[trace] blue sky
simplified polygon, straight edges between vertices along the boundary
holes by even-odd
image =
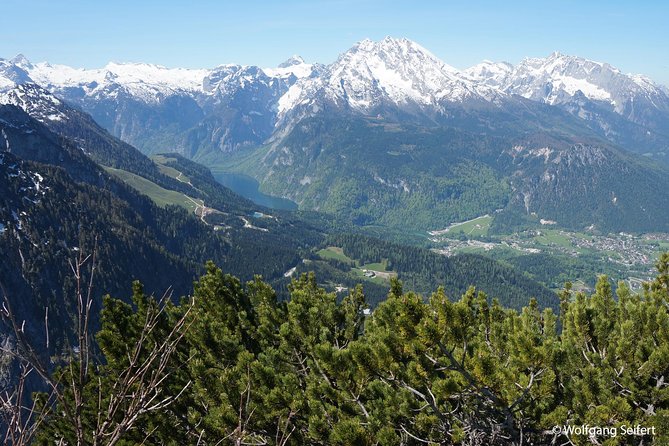
[[[142,61],[173,67],[210,67],[223,63],[235,63],[274,66],[294,54],[302,55],[306,60],[328,63],[362,38],[380,39],[387,35],[411,38],[448,63],[458,68],[465,68],[485,59],[517,62],[527,56],[546,56],[554,50],[610,63],[625,72],[642,73],[669,86],[669,1],[580,0],[528,1],[433,1],[411,2],[367,0],[203,1],[138,0],[92,1],[71,0],[61,1],[1,0],[0,8],[0,57],[9,58],[21,52],[33,61],[47,61],[81,67],[99,67],[110,61]]]

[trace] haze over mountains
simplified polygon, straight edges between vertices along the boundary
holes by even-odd
[[[380,41],[362,40],[329,65],[309,64],[296,55],[276,68],[264,69],[255,66],[223,65],[208,70],[170,69],[153,65],[111,63],[101,69],[86,70],[45,63],[31,63],[22,56],[0,61],[0,103],[17,104],[41,122],[64,125],[56,97],[86,112],[111,133],[147,153],[176,152],[222,170],[233,169],[256,177],[265,191],[291,199],[303,207],[345,217],[355,224],[432,229],[487,213],[502,212],[508,228],[527,218],[552,220],[567,228],[636,231],[667,230],[669,222],[669,98],[665,88],[640,75],[627,75],[605,63],[554,53],[544,59],[526,59],[517,64],[485,62],[462,71],[449,66],[413,41],[388,37]]]

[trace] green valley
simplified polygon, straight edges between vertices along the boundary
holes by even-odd
[[[146,195],[154,201],[158,206],[163,207],[170,205],[174,205],[183,207],[196,214],[197,210],[203,207],[203,201],[199,199],[194,199],[183,193],[166,189],[140,176],[124,170],[108,167],[104,169],[113,174],[142,194]]]
[[[625,280],[633,288],[637,288],[642,281],[648,280],[653,276],[655,260],[669,247],[669,233],[603,233],[585,230],[580,232],[561,229],[549,222],[512,233],[468,233],[477,221],[485,221],[488,228],[494,217],[484,216],[468,222],[452,224],[448,229],[429,231],[428,236],[434,251],[447,256],[463,253],[478,253],[509,263],[553,289],[560,289],[566,281],[582,281],[584,289],[592,290],[599,274],[605,274],[616,280]]]

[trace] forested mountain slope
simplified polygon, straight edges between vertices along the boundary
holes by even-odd
[[[191,282],[207,260],[212,260],[227,271],[247,280],[257,273],[275,285],[284,297],[291,267],[310,268],[305,262],[326,240],[318,218],[310,217],[307,222],[297,214],[267,210],[237,196],[216,182],[208,170],[177,155],[163,155],[163,164],[152,164],[152,172],[179,183],[181,197],[201,197],[197,215],[182,206],[158,206],[153,200],[99,166],[87,152],[65,134],[57,135],[16,106],[0,106],[3,165],[0,245],[7,258],[0,278],[12,302],[18,303],[22,316],[33,321],[42,319],[47,306],[53,319],[50,328],[55,334],[66,327],[73,307],[74,285],[70,264],[82,255],[96,254],[95,294],[121,293],[132,279],[143,280],[148,292],[161,294],[169,287],[176,297],[186,293]],[[554,306],[550,292],[510,270],[483,259],[461,258],[446,259],[422,249],[417,255],[429,257],[428,264],[398,264],[397,272],[412,288],[423,290],[442,282],[455,292],[465,289],[492,268],[511,286],[498,288],[498,296],[509,305],[520,306],[519,295],[535,295],[547,306]],[[376,304],[386,295],[388,285],[369,284],[370,297]],[[322,279],[332,284],[348,273],[348,269],[334,269]],[[385,245],[379,254],[387,258],[405,249],[398,245]],[[374,246],[382,242],[360,238],[363,246]],[[429,268],[437,268],[442,273],[425,275]],[[472,273],[465,275],[457,273],[459,267]],[[160,179],[161,184],[169,186],[169,182]],[[129,150],[136,157],[144,156]]]

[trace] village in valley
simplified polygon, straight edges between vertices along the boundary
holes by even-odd
[[[571,231],[555,227],[555,222],[541,219],[539,227],[504,235],[490,234],[489,230],[493,217],[488,214],[465,222],[455,223],[445,229],[428,232],[428,236],[433,245],[434,251],[447,256],[451,256],[459,253],[478,253],[501,259],[517,256],[545,254],[566,256],[575,260],[587,258],[589,262],[596,258],[601,265],[608,265],[600,273],[609,275],[616,280],[626,280],[632,288],[638,289],[642,282],[653,277],[655,273],[655,264],[661,252],[669,251],[669,233],[632,234],[623,232],[618,233],[602,234],[590,228],[582,232]]]

